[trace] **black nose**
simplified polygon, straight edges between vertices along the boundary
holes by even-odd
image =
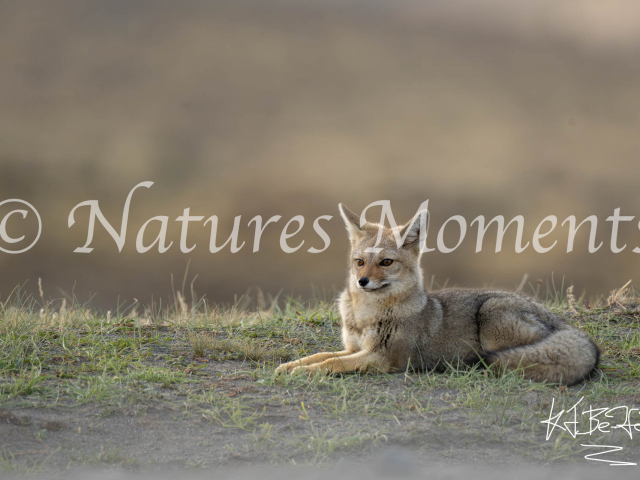
[[[358,280],[359,285],[362,287],[366,286],[369,282],[369,279],[367,277],[363,277]]]

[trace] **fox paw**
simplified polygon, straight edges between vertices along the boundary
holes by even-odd
[[[301,374],[306,374],[311,376],[317,374],[328,375],[332,373],[331,369],[321,367],[320,364],[311,364],[313,365],[297,366],[291,371],[292,375]]]
[[[313,374],[316,370],[317,369],[314,369],[312,365],[308,365],[306,366],[296,366],[291,372],[292,375],[306,374],[309,375]]]
[[[294,362],[290,362],[282,364],[275,370],[275,374],[284,374],[292,372],[295,369],[300,367],[301,363],[298,361],[292,361]]]

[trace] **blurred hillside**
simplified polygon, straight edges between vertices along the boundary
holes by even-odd
[[[555,277],[597,296],[638,277],[637,256],[631,250],[640,244],[639,218],[621,228],[619,244],[628,243],[626,251],[614,255],[609,248],[610,224],[603,220],[620,206],[623,215],[640,215],[640,199],[636,193],[640,172],[640,6],[626,2],[515,2],[219,1],[30,1],[0,3],[0,199],[19,197],[35,204],[43,218],[43,237],[34,249],[22,255],[0,254],[0,299],[24,280],[33,292],[41,276],[46,296],[61,296],[60,289],[86,299],[95,292],[97,305],[111,306],[119,297],[147,302],[171,294],[171,273],[178,287],[190,257],[189,283],[196,274],[195,290],[211,299],[228,302],[251,287],[310,295],[311,286],[343,286],[348,242],[336,206],[341,201],[357,212],[375,200],[390,199],[397,219],[405,222],[427,198],[432,212],[431,247],[437,230],[449,216],[459,214],[466,218],[525,215],[527,241],[542,218],[598,215],[600,251],[589,255],[586,229],[577,236],[574,252],[566,254],[566,226],[548,238],[560,242],[550,253],[514,253],[514,232],[506,235],[502,252],[494,254],[488,234],[483,252],[474,254],[476,228],[471,226],[461,247],[451,254],[431,252],[424,257],[425,270],[442,283],[515,287],[526,272],[531,279]],[[92,254],[72,253],[86,241],[87,211],[77,211],[75,227],[67,229],[68,212],[79,202],[97,198],[106,217],[118,225],[127,192],[144,179],[156,184],[135,193],[127,243],[122,253],[99,226]],[[192,215],[220,216],[218,239],[226,240],[235,216],[242,215],[241,239],[248,242],[239,253],[208,253],[209,226],[193,225],[188,238],[199,246],[189,255],[178,251],[180,225],[173,220],[190,206]],[[147,218],[168,214],[171,249],[165,253],[135,253],[136,233]],[[278,235],[293,215],[305,215],[304,247],[292,255],[281,252]],[[265,231],[259,252],[252,253],[253,228],[246,225],[255,215],[284,217]],[[321,254],[311,255],[305,249],[323,245],[310,226],[319,215],[334,215],[325,225],[332,245]]]

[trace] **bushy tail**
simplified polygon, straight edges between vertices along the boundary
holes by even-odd
[[[599,349],[589,336],[574,327],[566,326],[555,331],[547,337],[536,343],[496,352],[487,352],[483,357],[488,366],[511,369],[522,368],[525,378],[540,382],[574,385],[590,377],[598,365],[600,353]]]

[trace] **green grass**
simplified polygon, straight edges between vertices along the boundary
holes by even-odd
[[[567,315],[570,321],[592,336],[602,348],[601,374],[589,382],[570,388],[533,383],[522,379],[518,371],[495,374],[479,369],[458,369],[451,366],[444,372],[333,376],[274,375],[274,369],[282,362],[317,352],[340,349],[339,317],[332,303],[319,301],[303,303],[294,299],[266,308],[212,307],[200,302],[163,311],[147,310],[147,314],[100,314],[84,306],[42,307],[33,303],[10,300],[0,306],[0,412],[4,409],[74,409],[89,405],[105,421],[129,405],[137,411],[152,405],[167,409],[179,421],[202,421],[236,433],[242,440],[227,447],[230,453],[275,463],[315,463],[392,443],[428,446],[435,436],[459,434],[481,443],[492,436],[507,442],[504,448],[543,463],[582,458],[584,439],[557,434],[545,442],[543,421],[548,417],[550,405],[567,409],[584,396],[584,404],[607,406],[640,405],[640,312],[634,297],[625,297],[623,302],[586,309],[567,303],[567,299],[556,294],[548,306]],[[75,464],[137,465],[145,459],[132,459],[113,446],[99,452],[68,454],[65,461]],[[0,452],[0,472],[39,470],[39,463],[21,464],[5,452]],[[293,429],[273,424],[273,415],[286,417],[282,424],[297,426]],[[622,434],[614,440],[626,445]]]

